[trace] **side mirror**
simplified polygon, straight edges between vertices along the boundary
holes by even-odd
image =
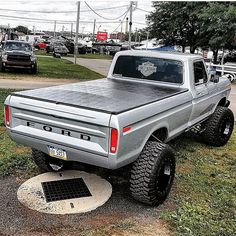
[[[218,83],[219,81],[219,77],[215,75],[213,76],[211,76],[210,81],[214,83]]]

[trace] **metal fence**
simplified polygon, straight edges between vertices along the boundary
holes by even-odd
[[[236,64],[231,64],[229,63],[221,65],[217,64],[210,63],[206,63],[208,70],[208,71],[212,71],[212,69],[213,67],[216,72],[216,73],[220,75],[228,78],[232,82],[236,82]]]

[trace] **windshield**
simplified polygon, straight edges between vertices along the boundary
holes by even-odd
[[[183,65],[181,61],[159,58],[150,57],[132,56],[120,56],[117,60],[113,73],[113,77],[125,77],[142,79],[158,81],[172,83],[183,83]]]
[[[30,44],[21,42],[6,42],[4,48],[6,50],[10,50],[8,51],[15,50],[26,51],[30,51],[32,50]]]

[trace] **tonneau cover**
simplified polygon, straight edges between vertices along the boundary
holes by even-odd
[[[89,81],[65,85],[51,87],[12,93],[14,94],[12,95],[33,99],[61,104],[99,111],[113,114],[117,114],[123,112],[160,100],[188,91],[187,89],[170,87],[150,84],[111,79],[98,79],[100,80]]]

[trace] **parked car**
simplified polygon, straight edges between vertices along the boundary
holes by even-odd
[[[18,68],[29,69],[32,73],[36,74],[37,72],[37,59],[34,54],[32,47],[29,43],[21,41],[7,40],[9,41],[4,42],[3,46],[1,50],[0,59],[0,71],[4,72],[7,69]]]
[[[167,143],[184,132],[194,129],[201,137],[204,142],[212,146],[222,146],[227,143],[232,133],[234,125],[234,117],[232,112],[228,107],[229,103],[230,83],[228,79],[213,77],[209,79],[203,59],[200,55],[131,50],[116,53],[110,68],[107,78],[98,80],[13,93],[5,100],[5,121],[8,132],[14,141],[32,147],[32,156],[36,164],[44,171],[60,170],[71,161],[75,161],[109,169],[117,169],[131,164],[130,181],[130,192],[135,199],[143,203],[151,205],[157,205],[163,202],[169,194],[175,174],[175,161],[174,152]]]
[[[50,43],[46,41],[37,41],[35,42],[34,42],[33,46],[37,49],[41,49],[42,50],[46,49],[46,46]]]
[[[74,49],[75,45],[74,44],[74,40],[66,37],[64,36],[60,36],[63,38],[63,42],[66,46],[68,49],[70,54],[74,54]],[[80,43],[78,43],[78,53],[81,54],[86,54],[87,50],[86,47],[87,46]]]
[[[236,51],[232,51],[228,53],[224,56],[224,63],[230,62],[231,63],[235,63],[236,61]],[[222,58],[221,56],[220,60],[220,62]]]
[[[52,42],[48,45],[46,47],[46,52],[49,53],[51,52],[55,54],[65,55],[66,56],[68,54],[69,50],[67,48],[62,42],[61,42],[56,41]]]

